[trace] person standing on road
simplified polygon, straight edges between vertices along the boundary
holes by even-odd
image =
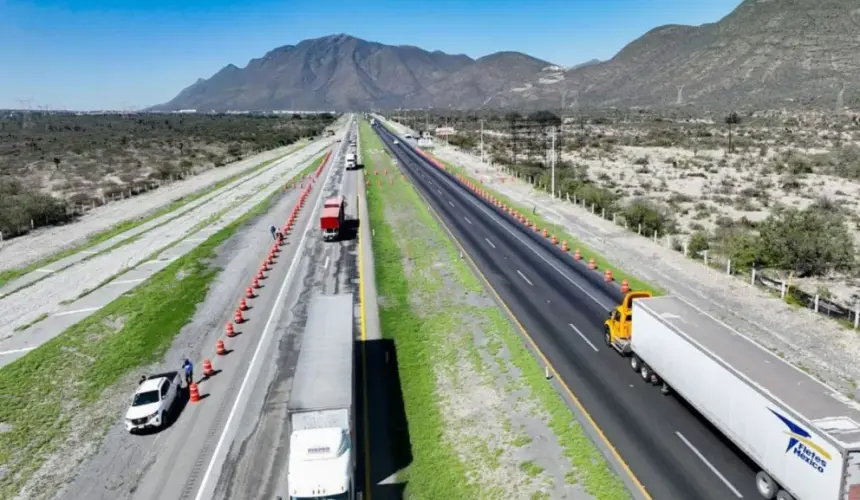
[[[277,239],[276,232],[277,234],[277,230],[275,226],[273,224],[270,228],[270,230],[273,240],[275,240]]]
[[[193,366],[189,359],[185,358],[182,365],[185,375],[186,383],[188,387],[193,381]]]

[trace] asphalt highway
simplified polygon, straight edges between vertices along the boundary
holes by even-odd
[[[677,397],[663,396],[657,388],[645,384],[623,358],[603,342],[603,322],[617,298],[586,278],[566,258],[538,243],[519,225],[504,217],[423,157],[401,139],[397,145],[393,144],[395,136],[378,125],[376,130],[391,153],[444,223],[452,232],[504,302],[557,371],[564,384],[573,392],[606,436],[636,479],[622,477],[630,485],[639,482],[645,489],[631,488],[633,495],[658,499],[701,499],[758,498],[754,483],[755,467],[719,433]]]

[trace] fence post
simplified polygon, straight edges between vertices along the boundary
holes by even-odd
[[[605,208],[602,208],[602,212],[601,216],[604,220],[606,217],[606,212]]]
[[[688,257],[688,242],[686,241],[684,241],[683,246],[683,255],[686,257]]]
[[[32,229],[36,228],[35,227],[34,221],[32,218],[30,222],[31,228]]]
[[[726,270],[727,274],[730,275],[732,274],[731,261],[731,259],[727,259],[727,263]]]
[[[570,201],[570,196],[568,192],[566,195],[567,202],[570,203],[571,199]]]
[[[641,235],[642,233],[642,225],[643,224],[639,223],[638,228],[638,234]]]
[[[756,269],[753,267],[751,270],[751,283],[750,281],[751,286],[755,286],[756,278]]]
[[[704,250],[703,253],[703,261],[706,266],[708,266],[708,250]]]
[[[817,293],[814,297],[814,312],[817,313],[819,312],[819,302],[820,298],[818,294]]]
[[[786,295],[787,291],[786,283],[783,279],[781,282],[781,299],[784,299]]]
[[[573,204],[576,205],[577,203],[577,199],[575,194],[574,193],[573,200]]]
[[[3,240],[3,234],[1,230],[0,232],[0,242],[4,241]]]
[[[857,301],[855,307],[854,328],[857,329],[860,327],[860,301]]]
[[[614,224],[618,223],[617,222],[617,213],[613,213],[613,219],[612,217],[613,223]]]
[[[658,233],[656,230],[653,234],[653,240],[656,244],[657,243],[658,237]]]

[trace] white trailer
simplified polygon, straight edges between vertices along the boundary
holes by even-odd
[[[707,313],[676,297],[639,298],[633,301],[631,364],[646,381],[667,385],[698,411],[760,467],[756,480],[757,489],[764,498],[784,500],[857,500],[860,495],[860,405],[787,362]]]
[[[354,367],[353,294],[341,294],[328,296],[315,296],[310,305],[288,405],[290,433],[287,483],[291,500],[317,499],[322,500],[351,500],[355,498],[354,472],[355,468],[353,399]]]

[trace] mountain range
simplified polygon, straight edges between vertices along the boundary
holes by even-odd
[[[301,109],[356,110],[406,108],[511,108],[634,107],[695,106],[724,109],[812,106],[812,107],[860,106],[860,4],[857,0],[745,0],[731,13],[717,22],[698,26],[668,25],[655,28],[627,45],[609,61],[591,61],[568,69],[519,52],[498,52],[478,59],[410,46],[394,46],[366,41],[344,34],[328,36],[274,49],[259,59],[251,60],[243,69],[230,64],[207,80],[201,79],[156,109],[239,110]]]

